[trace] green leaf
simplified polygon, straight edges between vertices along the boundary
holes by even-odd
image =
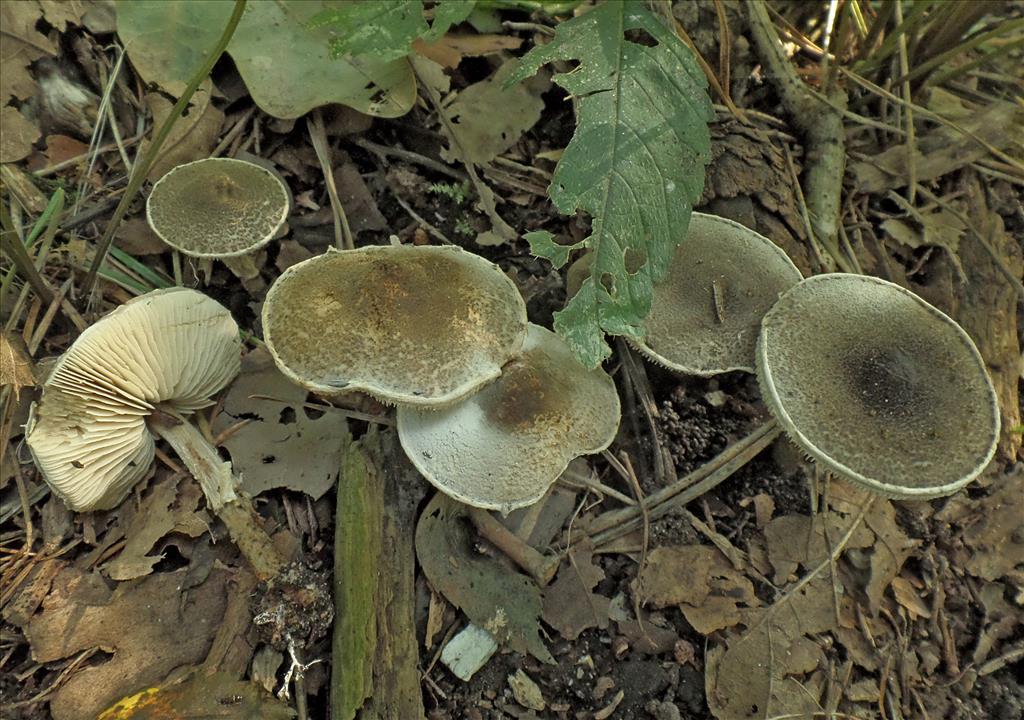
[[[450,28],[466,20],[476,7],[476,0],[442,0],[435,5],[434,16],[430,30],[421,38],[428,43],[435,42],[445,35]]]
[[[415,100],[415,82],[411,67],[406,60],[387,61],[370,57],[332,60],[329,51],[331,33],[327,28],[308,29],[308,22],[326,6],[321,0],[286,2],[266,1],[249,3],[227,50],[235,62],[256,104],[268,114],[282,118],[297,118],[317,106],[335,103],[347,105],[367,114],[393,118],[407,113]],[[217,40],[231,12],[232,4],[218,0],[139,0],[117,3],[118,33],[134,66],[147,82],[155,83],[177,97],[203,58],[202,53]]]
[[[423,6],[421,0],[376,0],[372,2],[352,2],[324,11],[313,18],[310,24],[311,28],[331,26],[337,34],[330,42],[331,52],[334,57],[346,55],[372,55],[381,59],[390,60],[401,58],[408,54],[412,42],[427,31],[428,27],[423,16]]]
[[[557,243],[553,234],[547,231],[542,230],[526,233],[523,237],[529,242],[531,253],[538,257],[544,258],[550,261],[555,268],[560,268],[567,262],[571,251],[583,246],[584,241],[571,245],[562,245]]]
[[[311,28],[330,27],[337,35],[329,41],[333,57],[367,55],[383,60],[395,60],[410,54],[412,42],[421,37],[427,42],[434,42],[444,35],[451,26],[465,20],[474,8],[475,0],[445,0],[435,5],[433,23],[428,27],[422,0],[373,0],[373,2],[349,2],[316,14],[309,23]]]
[[[582,210],[592,215],[592,234],[582,242],[595,253],[590,275],[563,311],[556,314],[555,327],[584,364],[592,368],[611,353],[603,333],[642,338],[641,322],[649,311],[653,283],[665,274],[679,242],[685,237],[691,211],[704,186],[704,167],[710,159],[710,141],[707,125],[713,116],[704,76],[689,49],[636,0],[605,2],[584,15],[560,24],[551,43],[530,50],[509,82],[516,82],[534,74],[541,65],[557,60],[579,60],[579,67],[552,78],[578,100],[578,126],[554,173],[548,193],[559,211],[568,214]],[[534,237],[530,247],[539,256],[565,261],[568,253],[552,249],[552,241]]]

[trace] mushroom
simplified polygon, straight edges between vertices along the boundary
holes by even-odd
[[[272,576],[281,564],[266,534],[255,524],[251,504],[237,493],[232,470],[186,416],[213,403],[210,399],[239,373],[240,340],[237,326],[225,308],[199,292],[179,287],[148,293],[129,301],[84,331],[74,344],[58,359],[43,386],[43,394],[26,427],[26,441],[45,479],[70,508],[77,511],[108,509],[120,503],[135,483],[147,474],[155,453],[154,434],[167,440],[201,485],[210,508],[222,518],[239,547],[262,577]]]
[[[332,251],[292,266],[281,275],[268,292],[263,309],[263,328],[266,345],[283,373],[304,388],[330,396],[358,389],[388,403],[435,406],[455,402],[499,375],[502,365],[520,350],[526,331],[526,305],[511,280],[495,265],[478,256],[452,246],[374,246],[348,251]]]
[[[550,330],[530,324],[521,355],[506,364],[497,380],[455,405],[438,410],[403,406],[398,407],[397,422],[399,437],[406,454],[423,475],[442,492],[468,505],[505,512],[537,502],[574,457],[607,449],[617,432],[620,416],[619,398],[612,379],[600,368],[588,370],[575,357],[564,341]]]
[[[827,274],[808,278],[785,293],[764,317],[757,349],[757,372],[761,390],[769,409],[795,443],[833,473],[887,497],[924,499],[951,494],[971,482],[988,465],[996,449],[1000,422],[996,394],[979,352],[965,331],[946,315],[906,289],[874,277],[845,274]]]
[[[738,223],[720,217],[694,212],[685,238],[676,251],[666,276],[654,286],[650,313],[644,321],[645,339],[634,343],[639,350],[656,362],[680,373],[708,376],[735,370],[754,371],[755,350],[761,319],[780,295],[802,279],[801,273],[783,251],[770,240]]]
[[[251,162],[229,158],[207,158],[175,167],[154,185],[147,202],[147,219],[154,232],[168,245],[186,255],[207,260],[220,259],[243,282],[262,280],[251,254],[266,245],[282,226],[289,212],[290,194],[284,183],[272,172]]]

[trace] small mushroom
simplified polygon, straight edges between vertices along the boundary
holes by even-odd
[[[290,205],[290,191],[275,174],[255,163],[229,158],[207,158],[175,167],[154,185],[147,202],[147,219],[154,232],[168,245],[188,256],[209,260],[220,259],[243,281],[262,281],[252,255],[275,236],[287,217]]]
[[[499,375],[502,365],[520,350],[526,331],[526,306],[512,281],[495,265],[478,256],[451,246],[373,246],[349,251],[332,251],[292,266],[281,275],[268,292],[263,310],[263,326],[266,345],[283,373],[304,388],[330,396],[356,389],[390,403],[436,406],[455,402]]]
[[[638,349],[656,362],[680,373],[708,376],[735,370],[754,371],[755,347],[762,318],[781,294],[801,280],[801,273],[783,251],[770,240],[738,223],[721,217],[693,212],[687,236],[677,249],[667,275],[654,286],[651,310],[643,324],[646,334],[644,341],[634,343]]]
[[[43,395],[27,426],[26,441],[46,481],[71,509],[83,511],[113,508],[123,500],[132,486],[147,474],[155,454],[154,433],[168,441],[202,487],[209,507],[223,519],[236,543],[261,575],[272,576],[280,564],[267,536],[253,524],[251,504],[238,494],[230,467],[186,416],[213,403],[210,399],[239,373],[240,340],[237,326],[225,308],[197,291],[181,288],[155,291],[131,300],[88,328],[55,364],[43,386]]]
[[[845,274],[827,274],[808,278],[785,293],[764,318],[757,349],[758,381],[768,407],[797,445],[835,474],[888,497],[924,499],[947,495],[967,485],[988,465],[996,450],[1000,421],[995,392],[979,352],[965,331],[946,315],[906,289],[874,277]]]
[[[508,363],[497,380],[453,406],[438,410],[399,406],[397,419],[399,437],[406,454],[425,477],[441,491],[467,505],[506,512],[537,502],[575,456],[603,451],[615,437],[620,419],[620,402],[612,379],[601,369],[587,370],[574,356],[564,341],[552,332],[531,323],[521,355]]]

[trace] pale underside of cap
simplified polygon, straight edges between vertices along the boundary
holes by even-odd
[[[577,361],[564,341],[549,330],[531,324],[521,356],[507,364],[497,380],[455,405],[438,410],[399,406],[397,417],[399,437],[407,455],[424,476],[441,491],[468,505],[507,512],[537,502],[574,457],[604,450],[614,439],[622,412],[614,382],[601,368],[589,370]]]
[[[240,343],[237,326],[224,306],[198,292],[182,288],[153,291],[126,303],[87,329],[57,362],[43,387],[43,396],[27,429],[27,443],[48,484],[75,510],[107,509],[118,504],[134,483],[148,472],[155,446],[145,420],[157,407],[184,415],[211,404],[210,397],[226,385],[239,371]]]
[[[787,433],[805,451],[836,474],[888,497],[925,499],[954,493],[977,477],[992,460],[998,439],[1000,420],[995,392],[981,357],[969,336],[953,320],[903,287],[869,276],[831,274],[811,277],[787,292],[765,317],[758,346],[758,378],[764,400]]]
[[[707,376],[735,370],[754,371],[756,345],[761,319],[780,295],[802,279],[801,274],[782,249],[756,232],[725,218],[693,212],[686,238],[678,247],[667,275],[654,286],[651,311],[644,321],[645,339],[634,346],[654,361],[680,373]]]
[[[257,164],[230,158],[209,158],[178,166],[168,173],[154,185],[147,202],[147,219],[151,227],[166,244],[191,257],[218,258],[232,257],[254,252],[272,239],[287,218],[290,204],[290,191],[275,174]]]
[[[496,377],[504,364],[521,349],[527,325],[525,303],[512,281],[494,263],[455,247],[374,246],[340,252],[332,251],[290,267],[269,290],[263,309],[264,339],[281,371],[300,386],[325,395],[360,390],[388,403],[437,406],[452,403]]]

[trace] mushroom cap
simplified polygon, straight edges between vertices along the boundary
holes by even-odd
[[[678,247],[666,276],[654,286],[651,310],[643,324],[646,332],[644,341],[634,343],[639,350],[656,362],[680,373],[707,376],[735,370],[754,371],[756,343],[761,320],[780,295],[802,279],[802,275],[782,249],[770,240],[738,223],[721,217],[693,212],[686,238]]]
[[[263,309],[263,328],[266,344],[281,371],[300,386],[329,396],[358,389],[389,403],[436,406],[453,403],[499,375],[503,364],[520,350],[526,331],[526,306],[514,284],[495,264],[454,246],[372,246],[354,250],[329,252],[294,265],[284,272],[269,290]]]
[[[208,158],[177,166],[161,178],[154,186],[147,201],[147,219],[152,229],[165,243],[189,256],[203,258],[219,258],[243,255],[257,250],[273,238],[287,217],[290,205],[290,193],[282,181],[272,172],[254,163],[230,158]]]
[[[497,380],[459,403],[439,411],[399,406],[397,417],[398,435],[407,455],[422,474],[441,491],[466,504],[505,512],[537,502],[575,456],[603,451],[614,439],[620,420],[620,401],[613,381],[601,368],[587,369],[577,360],[561,337],[544,328],[531,324],[520,356],[508,363]]]
[[[787,433],[801,448],[838,475],[889,497],[925,499],[950,494],[968,484],[988,465],[996,450],[1000,421],[996,395],[979,352],[965,331],[946,315],[906,289],[874,277],[845,274],[827,274],[808,278],[784,294],[764,318],[757,351],[759,385],[767,405]]]
[[[119,504],[134,483],[146,474],[154,456],[154,441],[146,425],[146,417],[159,406],[184,415],[211,404],[210,397],[226,385],[240,370],[240,343],[238,327],[224,306],[198,292],[181,287],[151,292],[127,302],[84,331],[55,364],[43,387],[43,396],[27,426],[27,443],[47,483],[74,510],[108,509]]]

